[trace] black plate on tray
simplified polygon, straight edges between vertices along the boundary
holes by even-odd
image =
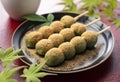
[[[87,50],[83,53],[78,55],[76,55],[74,59],[65,61],[62,65],[55,67],[50,67],[46,65],[45,64],[44,68],[41,70],[54,73],[62,74],[67,73],[72,73],[84,71],[95,67],[102,63],[103,62],[110,56],[114,46],[114,38],[110,30],[108,30],[106,31],[100,35],[99,35],[97,43],[95,46],[95,49]],[[18,55],[26,56],[23,58],[21,58],[22,61],[29,65],[34,62],[38,62],[36,58],[34,58],[34,56],[30,55],[33,53],[29,53],[26,48],[27,48],[23,39],[24,39],[25,34],[29,31],[34,30],[35,30],[43,23],[39,22],[26,21],[22,23],[15,32],[12,39],[12,44],[14,45],[14,49],[16,50],[22,48],[22,52]],[[97,22],[88,27],[87,30],[99,31],[105,28],[106,26],[105,24],[100,21]],[[62,16],[66,15],[70,15],[74,17],[78,15],[79,14],[71,13],[57,12],[52,14],[55,16],[55,20],[59,20]],[[94,20],[95,19],[87,16],[83,16],[76,21],[77,22],[86,23],[90,22]],[[47,14],[43,15],[45,16],[49,15]]]

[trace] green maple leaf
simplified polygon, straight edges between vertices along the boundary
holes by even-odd
[[[94,12],[94,9],[98,8],[102,3],[102,0],[80,0],[85,4],[81,7],[87,9],[88,9],[89,13],[90,16],[95,17],[99,17],[99,14]]]
[[[6,67],[0,74],[0,82],[19,82],[11,77],[16,73],[16,72],[22,68],[24,68],[24,66],[19,66],[21,67],[17,67],[10,69],[8,68],[10,67]]]
[[[8,67],[12,65],[13,65],[13,61],[17,59],[22,57],[23,56],[18,56],[18,54],[21,50],[21,49],[14,51],[13,52],[13,48],[11,47],[9,48],[4,51],[3,51],[1,47],[0,49],[0,61],[1,61],[3,66],[6,67],[7,66]]]
[[[62,5],[64,5],[65,6],[63,10],[64,11],[69,12],[73,12],[80,13],[80,12],[77,8],[77,6],[74,2],[73,0],[63,0],[59,3],[57,4]]]
[[[115,21],[114,19],[112,23],[116,25],[119,29],[120,27],[120,19],[115,19]]]
[[[103,12],[105,14],[107,15],[105,16],[112,17],[114,16],[114,11],[113,13],[114,10],[117,6],[117,0],[105,0],[105,3],[107,3],[107,7],[103,9],[102,13]]]
[[[81,7],[86,8],[90,11],[92,11],[94,8],[99,6],[102,2],[102,0],[80,0],[85,4]]]
[[[45,65],[46,61],[44,61],[42,62],[41,63],[37,65],[35,64],[31,64],[29,68],[27,70],[27,68],[23,70],[23,75],[22,73],[21,77],[25,77],[26,78],[26,82],[41,82],[39,78],[42,78],[48,75],[56,75],[54,74],[44,72],[40,72],[40,71],[44,65]]]

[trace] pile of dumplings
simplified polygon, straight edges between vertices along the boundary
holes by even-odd
[[[61,64],[66,60],[70,60],[74,58],[76,54],[78,54],[82,53],[88,48],[92,48],[94,47],[96,43],[98,38],[99,32],[96,32],[88,30],[86,32],[86,29],[87,25],[77,22],[76,23],[76,19],[71,16],[67,15],[64,16],[60,18],[62,19],[54,21],[48,26],[44,26],[40,27],[37,31],[33,31],[26,34],[25,37],[25,41],[27,48],[34,49],[35,49],[37,54],[40,56],[42,56],[47,60],[46,64],[49,66],[57,66]]]

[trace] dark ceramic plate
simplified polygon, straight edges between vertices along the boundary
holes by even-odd
[[[50,67],[46,65],[45,64],[44,68],[41,70],[54,73],[72,73],[84,71],[95,67],[102,63],[103,62],[110,56],[114,46],[114,39],[112,34],[110,30],[108,30],[106,31],[100,35],[99,35],[97,43],[95,46],[95,48],[90,50],[87,49],[84,53],[80,54],[77,54],[74,59],[68,61],[68,60],[63,63],[62,65],[55,67]],[[43,24],[39,22],[26,21],[24,22],[23,22],[15,32],[13,36],[12,43],[14,45],[14,49],[16,50],[22,48],[22,52],[18,55],[26,56],[23,58],[21,58],[22,61],[29,65],[34,62],[38,63],[38,59],[36,59],[37,54],[36,54],[34,49],[29,51],[30,50],[26,48],[24,40],[24,36],[28,31],[35,30],[39,27],[40,24]],[[99,31],[105,28],[106,26],[100,21],[97,22],[87,28],[87,30]],[[78,14],[73,13],[69,13],[57,12],[58,13],[53,13],[55,17],[55,20],[59,20],[62,16],[66,15],[70,15],[74,17],[78,15]],[[90,22],[95,19],[93,19],[93,18],[85,16],[81,16],[83,17],[79,18],[77,22],[86,23]],[[43,15],[46,16],[47,16],[47,14]],[[42,61],[42,57],[40,57],[41,59]],[[30,52],[33,51],[33,53]]]

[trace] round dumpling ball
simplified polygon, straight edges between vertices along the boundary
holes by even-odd
[[[75,34],[76,35],[80,36],[82,33],[86,31],[86,26],[84,24],[80,23],[75,23],[71,25],[71,29],[73,29]]]
[[[63,63],[65,58],[63,53],[61,49],[57,48],[53,48],[49,50],[45,55],[45,59],[47,60],[46,64],[49,66],[57,66]]]
[[[58,33],[64,28],[64,24],[60,21],[53,21],[50,25],[50,26],[53,30],[54,33]]]
[[[69,42],[64,42],[66,43],[62,43],[59,47],[61,49],[65,56],[65,59],[70,59],[74,58],[76,51],[75,50],[75,46]]]
[[[25,35],[25,42],[27,47],[30,48],[35,48],[36,43],[43,38],[42,33],[36,32],[38,31],[32,31],[34,32],[30,32]]]
[[[62,35],[60,34],[55,33],[55,34],[50,35],[48,39],[51,40],[54,46],[54,47],[58,47],[60,44],[64,42],[64,39]]]
[[[75,19],[71,16],[70,15],[67,15],[63,16],[60,20],[63,24],[64,22],[64,26],[68,28],[74,23],[75,23]]]
[[[44,56],[47,51],[54,47],[53,42],[52,44],[51,40],[47,39],[43,39],[38,42],[37,43],[35,47],[36,51],[39,55]]]
[[[75,35],[73,30],[69,28],[66,28],[62,30],[61,29],[60,34],[63,35],[64,39],[64,41],[70,41]]]
[[[87,44],[87,48],[94,48],[94,47],[97,42],[98,36],[97,32],[91,31],[87,31],[85,32],[80,36],[82,37],[86,40]]]
[[[77,53],[81,53],[85,51],[86,47],[86,43],[85,39],[79,36],[77,36],[73,38],[72,39],[70,42],[71,43],[75,46],[76,52]]]
[[[39,32],[43,34],[43,38],[46,39],[52,34],[53,34],[53,29],[49,26],[42,26],[41,28],[40,26]]]

